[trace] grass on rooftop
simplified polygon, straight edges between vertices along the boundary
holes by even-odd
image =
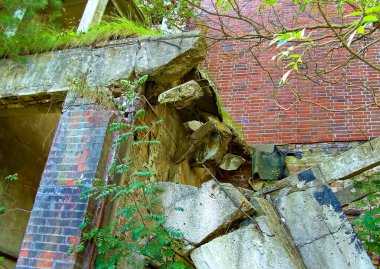
[[[163,33],[156,30],[148,29],[124,18],[114,17],[115,18],[110,18],[96,26],[92,27],[85,33],[77,33],[75,29],[60,31],[48,28],[35,28],[33,32],[26,35],[17,35],[11,38],[5,37],[4,36],[0,37],[0,58],[11,58],[19,56],[67,48],[72,48],[86,46],[107,41],[110,40],[141,36],[155,36],[160,35]]]

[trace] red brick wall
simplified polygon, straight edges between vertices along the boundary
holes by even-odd
[[[228,40],[211,45],[206,65],[220,92],[226,109],[237,123],[241,124],[248,141],[252,143],[302,143],[363,140],[380,135],[380,108],[372,106],[355,111],[337,112],[326,111],[317,105],[304,102],[300,102],[291,107],[295,99],[288,86],[278,90],[278,104],[290,109],[282,109],[271,100],[275,88],[268,75],[258,64],[247,49],[249,43],[237,40]],[[307,100],[317,103],[330,109],[341,110],[356,108],[370,104],[373,100],[371,95],[359,87],[364,82],[369,82],[380,95],[380,72],[374,70],[357,60],[353,60],[346,70],[339,69],[331,78],[342,79],[336,84],[323,83],[319,84],[308,81],[291,81],[290,85],[300,91]],[[274,63],[271,59],[276,51],[272,50],[259,55],[267,71],[271,72],[275,82],[279,82],[283,73],[277,71]],[[240,21],[228,20],[226,28],[242,32],[248,32],[252,30],[249,26]],[[246,4],[244,11],[256,17],[257,8],[263,1],[240,1]],[[323,59],[318,62],[328,66],[346,59],[347,55],[344,50],[337,50],[332,62],[322,63]],[[366,54],[374,61],[380,64],[380,46],[377,46]],[[278,13],[284,18],[289,15],[291,6],[285,3]],[[211,26],[216,26],[219,22],[208,22]],[[298,26],[307,18],[301,17]],[[323,51],[315,51],[314,57]],[[209,30],[209,34],[215,34],[215,31]],[[340,77],[345,71],[347,76]]]

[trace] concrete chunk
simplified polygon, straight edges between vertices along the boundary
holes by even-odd
[[[229,153],[225,154],[227,155],[224,155],[220,163],[219,162],[219,167],[223,169],[223,170],[232,171],[237,170],[242,164],[246,162],[246,161],[243,157]]]
[[[192,80],[162,93],[158,97],[158,101],[160,104],[164,104],[175,107],[175,108],[180,109],[190,106],[194,104],[196,100],[203,96],[203,91],[200,85],[196,81]]]
[[[314,269],[359,268],[363,269],[368,268],[373,268],[372,263],[357,237],[355,232],[344,214],[338,201],[328,186],[320,186],[290,193],[281,197],[276,203],[276,207],[278,211],[293,239],[295,244],[301,255],[307,268]]]
[[[352,177],[364,171],[376,166],[380,165],[380,136],[378,138],[359,146],[340,155],[334,158],[319,164],[320,169],[324,176],[325,182],[327,184],[331,183],[339,179],[343,179],[347,178]]]
[[[166,190],[161,194],[163,210],[167,218],[166,226],[177,229],[184,233],[184,237],[191,245],[198,245],[211,236],[217,235],[222,230],[224,231],[225,227],[229,226],[232,222],[246,218],[245,214],[251,214],[254,210],[249,202],[236,188],[229,184],[224,184],[223,189],[214,181],[209,181],[204,183],[198,188],[191,186],[172,183],[159,183]],[[229,194],[227,195],[224,190]]]
[[[195,131],[199,129],[203,124],[202,122],[193,120],[185,123],[184,124],[185,128],[190,131]]]

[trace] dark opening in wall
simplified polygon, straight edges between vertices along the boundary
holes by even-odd
[[[0,256],[6,257],[3,264],[10,268],[14,268],[19,252],[25,231],[27,226],[38,188],[58,122],[61,114],[56,110],[48,112],[38,105],[34,108],[25,108],[3,109],[0,112],[0,207],[5,206],[5,213],[0,216]],[[14,181],[6,180],[5,176],[18,173],[18,179]]]

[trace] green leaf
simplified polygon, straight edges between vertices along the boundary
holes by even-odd
[[[371,15],[367,15],[363,18],[363,22],[376,22],[378,21],[378,17],[375,15],[369,14]]]
[[[3,205],[1,205],[0,208],[0,215],[4,214],[6,211],[6,207]]]
[[[18,175],[16,172],[15,174],[9,175],[4,178],[5,180],[10,182],[17,181],[18,179]]]
[[[134,132],[146,130],[148,130],[151,128],[148,126],[143,125],[139,126],[135,126],[134,128]]]
[[[77,246],[77,249],[76,247],[75,253],[79,253],[83,251],[85,249],[84,242],[80,242]]]
[[[155,140],[149,140],[151,141],[146,141],[146,144],[149,145],[158,145],[161,143],[159,141]]]
[[[136,181],[138,182],[134,182],[130,184],[129,188],[131,189],[135,189],[140,188],[146,185],[146,183],[142,181]]]
[[[148,75],[145,75],[141,77],[136,81],[136,83],[141,85],[145,83],[147,81],[148,77]]]
[[[175,262],[172,264],[172,268],[175,269],[185,269],[186,268],[184,264],[181,262]]]
[[[140,118],[144,118],[145,116],[145,110],[143,109],[141,109],[137,111],[134,115],[134,116],[136,119]]]
[[[82,230],[87,227],[88,223],[87,223],[86,219],[80,224],[79,229]]]
[[[366,14],[373,13],[379,13],[380,11],[380,3],[379,5],[366,9],[365,8],[365,12]]]
[[[152,172],[148,171],[139,171],[134,173],[130,176],[135,177],[151,177],[155,175]]]
[[[73,252],[75,245],[73,244],[71,245],[70,246],[67,251],[67,255],[71,255]]]
[[[359,28],[358,26],[357,33],[362,35],[362,33],[363,35],[365,31],[365,27],[364,26],[360,26]]]
[[[300,54],[292,54],[287,57],[289,58],[298,58],[296,59],[300,58]]]
[[[276,4],[277,2],[277,0],[264,0],[264,5],[268,6],[272,6]]]
[[[350,16],[358,16],[363,14],[363,11],[357,11],[350,13],[349,17]]]
[[[133,220],[131,220],[128,222],[118,230],[121,230],[119,231],[123,233],[129,231],[131,228],[135,223],[135,221]]]
[[[145,227],[146,226],[142,225],[138,227],[133,231],[132,236],[132,240],[135,241],[140,238],[141,235],[145,229]]]

